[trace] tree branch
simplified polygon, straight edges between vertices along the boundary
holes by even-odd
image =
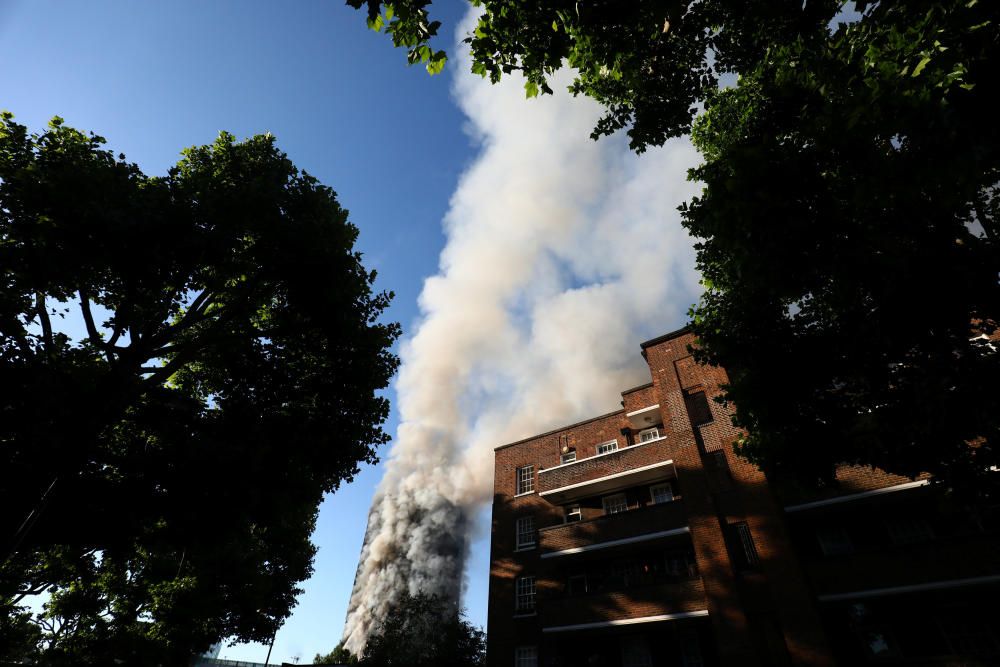
[[[47,352],[50,356],[53,352],[53,335],[51,322],[46,309],[44,294],[36,291],[35,296],[35,305],[36,311],[39,317],[43,332],[44,345]]]
[[[980,224],[986,234],[990,239],[995,241],[1000,239],[1000,234],[998,234],[998,225],[984,210],[981,204],[978,200],[974,200],[973,205],[977,220]]]
[[[101,337],[95,325],[91,309],[89,295],[85,290],[81,289],[79,293],[81,308],[89,338],[96,348],[103,350],[109,364],[114,364],[113,344],[106,343]]]

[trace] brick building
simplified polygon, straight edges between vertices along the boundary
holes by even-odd
[[[652,382],[623,392],[621,410],[496,448],[488,628],[488,659],[490,667],[654,667],[658,666],[891,664],[1000,665],[1000,613],[992,602],[1000,591],[1000,552],[995,523],[948,507],[925,479],[913,480],[855,467],[839,469],[837,486],[807,497],[772,487],[758,469],[734,456],[730,445],[737,435],[725,407],[713,401],[725,379],[724,370],[696,365],[688,350],[694,337],[684,329],[641,344]]]

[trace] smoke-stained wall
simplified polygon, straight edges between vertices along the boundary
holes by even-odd
[[[456,47],[454,97],[469,119],[468,132],[481,151],[460,179],[444,223],[447,239],[438,274],[426,280],[420,299],[421,318],[402,350],[402,364],[396,387],[400,426],[373,504],[344,632],[349,649],[360,651],[373,622],[402,591],[437,593],[458,603],[472,517],[491,497],[494,446],[618,407],[619,391],[642,381],[647,372],[636,348],[639,342],[681,325],[699,293],[691,240],[679,224],[678,206],[698,190],[685,177],[698,158],[688,142],[676,141],[638,157],[629,151],[623,137],[591,141],[589,135],[602,111],[592,100],[572,97],[564,91],[571,78],[567,72],[552,82],[556,95],[526,101],[521,81],[512,76],[496,86],[464,71],[469,57]],[[460,38],[471,28],[471,16],[459,30]]]

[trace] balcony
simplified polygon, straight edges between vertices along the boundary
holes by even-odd
[[[541,558],[550,558],[674,536],[687,533],[687,519],[682,500],[678,499],[671,502],[653,505],[591,520],[564,524],[541,529],[539,535]]]
[[[640,443],[611,452],[594,456],[540,471],[538,477],[538,488],[539,496],[554,504],[563,504],[586,497],[612,493],[629,487],[661,481],[675,476],[673,462],[669,457],[666,438],[661,437],[651,441]]]
[[[560,596],[554,599],[540,599],[539,612],[543,632],[556,632],[587,628],[592,625],[627,624],[629,619],[643,619],[679,617],[703,615],[706,605],[704,586],[700,578],[696,577],[688,580],[626,589],[618,591],[571,596]]]

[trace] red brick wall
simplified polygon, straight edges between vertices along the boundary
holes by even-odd
[[[539,477],[539,491],[547,491],[574,484],[628,471],[633,469],[670,460],[670,449],[667,440],[657,440],[627,447],[620,441],[618,450],[614,452],[590,457],[586,459],[579,459],[574,463],[547,469]]]
[[[542,529],[539,534],[541,551],[543,553],[584,546],[591,544],[680,528],[688,525],[682,499],[668,503],[648,506],[640,509],[633,509],[625,513],[602,517],[586,521],[558,525]],[[558,557],[551,560],[555,566],[563,561]]]
[[[652,383],[648,384],[629,392],[622,394],[624,412],[633,412],[650,406],[656,404],[655,392]]]
[[[544,627],[596,622],[612,618],[626,619],[705,610],[705,600],[703,584],[698,578],[688,581],[637,588],[619,592],[566,597],[542,602],[540,623]]]

